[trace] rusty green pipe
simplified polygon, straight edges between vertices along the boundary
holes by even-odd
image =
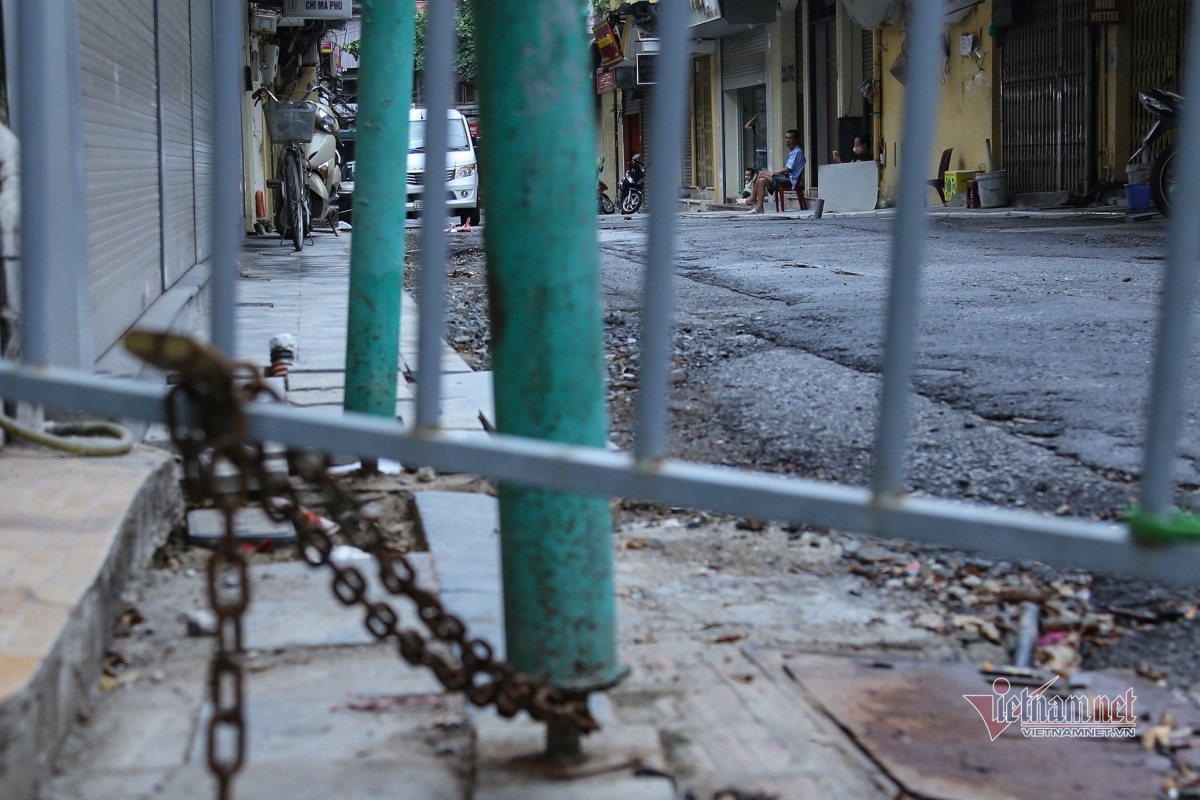
[[[486,207],[484,238],[487,257],[497,427],[501,432],[602,448],[607,442],[602,314],[596,232],[594,90],[590,81],[583,4],[575,0],[473,0],[481,109],[481,176]],[[613,684],[624,672],[617,660],[611,517],[607,498],[503,484],[499,490],[507,657],[513,665],[557,687],[584,692]]]
[[[362,7],[362,33],[356,154],[355,229],[352,241],[344,403],[346,410],[395,417],[401,301],[405,247],[409,113],[412,98],[415,7],[413,0],[364,0]]]

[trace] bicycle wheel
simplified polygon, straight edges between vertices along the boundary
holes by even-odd
[[[285,167],[284,184],[286,188],[286,195],[285,200],[289,235],[296,251],[300,251],[303,247],[304,223],[303,192],[304,194],[303,178],[296,155],[290,151],[285,159]]]

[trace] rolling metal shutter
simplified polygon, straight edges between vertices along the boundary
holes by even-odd
[[[212,81],[213,59],[213,29],[212,0],[191,0],[192,55],[191,53],[192,79],[193,124],[192,129],[196,212],[195,217],[196,263],[208,260],[212,252],[212,225],[211,202],[213,191],[213,96]]]
[[[1083,193],[1094,183],[1094,70],[1095,48],[1092,28],[1085,24],[1087,0],[1048,0],[1037,5],[1031,21],[1005,29],[1001,57],[1002,165],[1007,172],[1009,194],[1033,192],[1069,191]]]
[[[681,154],[681,167],[680,185],[684,187],[694,186],[693,165],[693,146],[692,95],[694,91],[694,66],[697,62],[693,59],[689,59],[692,65],[693,74],[689,77],[685,103],[685,120],[689,121],[683,134]]]
[[[655,110],[655,86],[648,85],[641,87],[643,98],[641,105],[640,119],[641,123],[641,135],[643,166],[649,170],[652,160],[652,137],[653,125],[652,121]]]
[[[767,27],[764,26],[721,39],[722,72],[721,79],[722,90],[731,90],[766,83],[767,47]]]
[[[861,33],[863,81],[872,80],[874,72],[874,45],[873,30],[864,28]]]
[[[83,119],[88,212],[88,232],[95,349],[100,354],[112,345],[162,291],[161,277],[159,159],[154,0],[79,0],[83,102]]]
[[[191,36],[191,0],[159,0],[159,17],[162,88],[163,141],[166,195],[166,236],[164,265],[165,283],[169,287],[197,262],[193,124],[193,88]]]

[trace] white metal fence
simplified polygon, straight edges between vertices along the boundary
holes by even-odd
[[[909,81],[906,89],[903,140],[911,156],[902,170],[892,244],[883,377],[873,483],[866,488],[665,460],[672,293],[677,228],[674,192],[661,190],[676,183],[686,99],[687,0],[660,0],[661,51],[652,150],[659,154],[651,171],[650,220],[635,453],[629,454],[499,435],[483,440],[437,428],[439,380],[435,369],[418,382],[418,425],[409,431],[395,421],[348,413],[339,417],[273,404],[255,404],[245,412],[252,439],[429,465],[527,485],[639,499],[883,535],[1104,570],[1125,570],[1169,579],[1194,580],[1200,572],[1200,548],[1189,544],[1139,545],[1124,525],[1088,522],[953,501],[907,497],[902,491],[920,281],[926,234],[925,168],[932,150],[942,32],[940,0],[914,0],[908,26]],[[103,380],[82,372],[52,367],[55,307],[77,291],[73,276],[86,253],[54,226],[37,221],[53,207],[54,193],[73,192],[83,175],[70,167],[82,154],[80,141],[69,136],[78,114],[71,97],[47,77],[46,63],[70,63],[72,41],[55,30],[54,8],[65,0],[22,0],[20,35],[41,58],[22,62],[19,130],[23,144],[23,363],[0,362],[0,397],[121,418],[165,422],[166,387],[152,382]],[[1141,496],[1142,512],[1164,518],[1170,508],[1200,232],[1200,181],[1177,182],[1156,349]],[[212,340],[225,354],[234,352],[240,193],[240,1],[215,0],[216,165]],[[423,236],[419,363],[437,365],[443,318],[445,240],[438,208],[429,207]],[[441,127],[450,79],[450,24],[430,22],[427,68],[430,130]],[[1180,175],[1200,175],[1200,146],[1180,147]],[[1179,141],[1200,144],[1200,118],[1188,105]],[[1200,57],[1187,58],[1186,88],[1200,87]],[[445,159],[443,138],[430,140],[427,160]],[[1190,52],[1200,55],[1200,25],[1191,25]],[[67,137],[45,137],[46,131],[66,131]],[[429,199],[445,195],[426,186]]]

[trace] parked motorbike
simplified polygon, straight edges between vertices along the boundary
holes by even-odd
[[[307,184],[309,192],[310,216],[312,222],[328,221],[336,236],[338,231],[338,207],[336,201],[342,177],[342,157],[338,150],[339,119],[332,106],[335,100],[332,90],[324,84],[320,84],[312,90],[317,93],[317,117],[313,140],[305,146],[304,153],[309,165]]]
[[[601,214],[613,214],[616,210],[613,202],[607,194],[608,188],[602,179],[598,179],[599,191],[599,209]]]
[[[617,194],[616,205],[623,214],[632,214],[637,212],[641,207],[644,197],[644,185],[645,171],[640,154],[633,154],[631,161],[631,165],[619,185]]]
[[[1166,133],[1179,125],[1183,97],[1172,92],[1156,89],[1139,93],[1139,99],[1145,109],[1159,117],[1143,138],[1142,145],[1129,159],[1130,163],[1136,162],[1146,150],[1163,137]],[[1165,216],[1170,216],[1175,179],[1176,159],[1176,144],[1172,142],[1163,148],[1152,164],[1150,178],[1150,192],[1156,208]]]

